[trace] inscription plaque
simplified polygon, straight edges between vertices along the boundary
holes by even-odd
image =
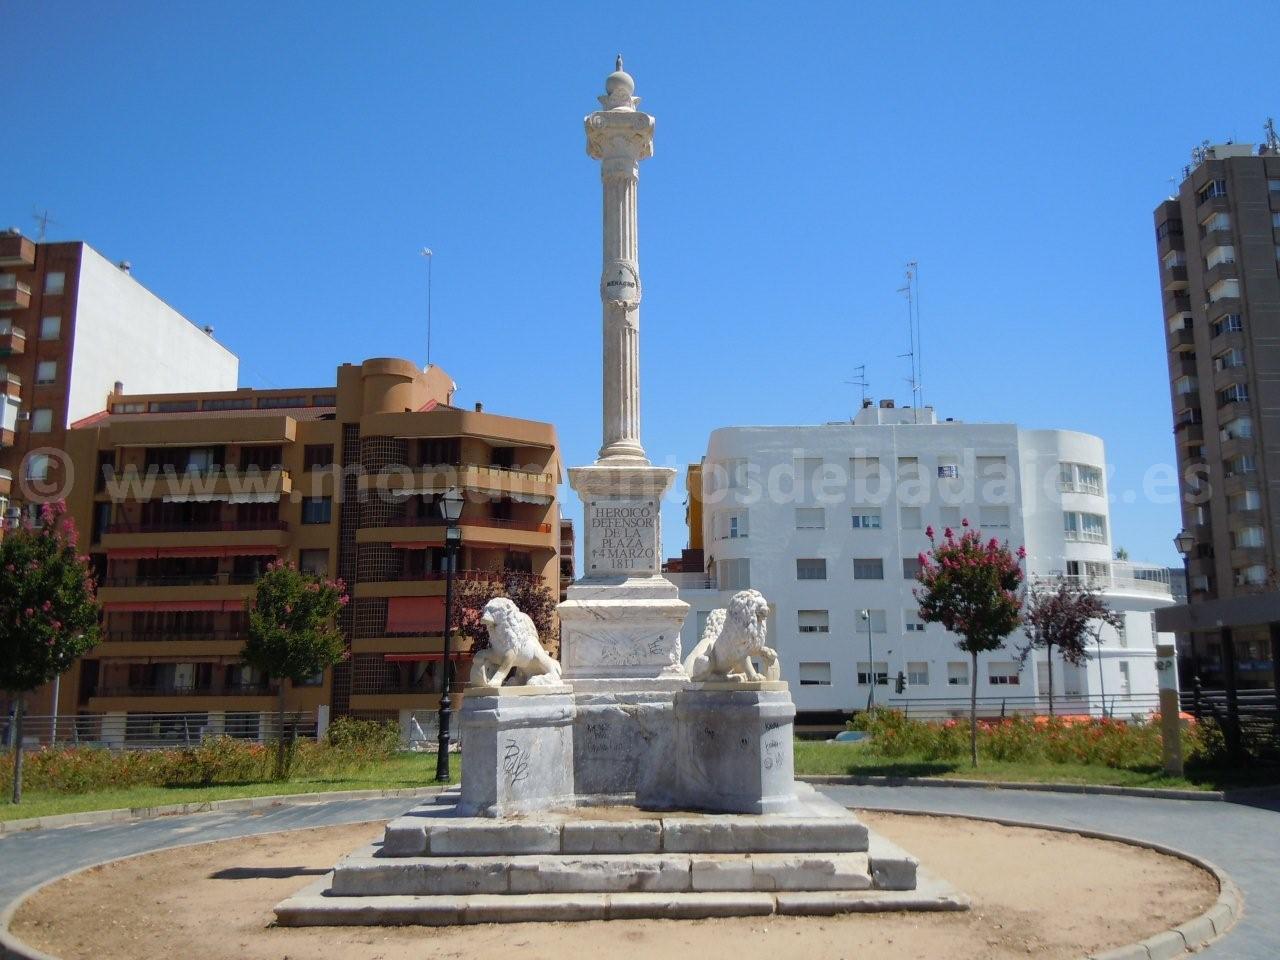
[[[587,550],[587,576],[656,574],[660,568],[659,505],[655,499],[598,498],[587,501],[585,541]]]

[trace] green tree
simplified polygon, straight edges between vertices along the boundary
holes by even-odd
[[[275,776],[281,779],[287,777],[289,764],[285,733],[285,680],[299,685],[345,658],[345,642],[335,622],[338,611],[348,603],[344,581],[328,579],[300,571],[290,563],[278,561],[271,564],[257,582],[253,596],[246,605],[248,636],[241,655],[243,662],[262,671],[277,683],[278,734]]]
[[[1097,641],[1102,625],[1108,624],[1118,629],[1124,624],[1122,615],[1108,607],[1097,587],[1090,582],[1060,577],[1053,581],[1033,585],[1027,593],[1022,627],[1029,643],[1019,654],[1024,664],[1034,649],[1044,649],[1047,653],[1049,714],[1054,715],[1053,654],[1055,647],[1065,662],[1077,666],[1084,664],[1089,658],[1088,642]]]
[[[21,803],[25,696],[66,671],[72,663],[99,642],[97,592],[87,558],[76,553],[77,530],[61,501],[43,506],[40,523],[8,531],[0,542],[0,688],[10,692],[16,699],[13,804]]]
[[[932,526],[925,530],[932,549],[919,555],[920,569],[917,578],[921,586],[915,592],[922,621],[939,623],[958,636],[956,645],[971,656],[970,747],[973,767],[978,763],[976,698],[979,654],[1003,648],[1006,637],[1015,630],[1021,620],[1021,601],[1017,592],[1024,578],[1019,561],[1026,556],[1023,547],[1012,553],[1007,544],[992,538],[984,543],[979,533],[964,520],[962,533],[958,538],[949,527],[945,530],[941,541],[936,540]]]

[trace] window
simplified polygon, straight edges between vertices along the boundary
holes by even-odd
[[[28,480],[45,480],[48,476],[51,460],[48,454],[31,454],[27,457],[25,475]]]
[[[857,661],[857,683],[861,686],[867,686],[871,681],[870,673],[874,673],[874,684],[879,685],[888,685],[888,669],[887,662],[881,661],[873,661],[869,668],[868,661]]]
[[[1208,291],[1209,302],[1213,303],[1226,298],[1238,298],[1240,294],[1239,291],[1239,279],[1230,278],[1220,280],[1212,285]]]
[[[1188,375],[1177,378],[1173,384],[1175,394],[1179,396],[1183,396],[1194,393],[1198,390],[1198,378]]]
[[[820,507],[795,508],[795,529],[825,529],[825,509]]]
[[[53,410],[46,408],[43,408],[32,411],[30,426],[31,433],[46,433],[52,431],[52,422]]]
[[[1222,426],[1220,433],[1221,440],[1225,441],[1235,439],[1247,439],[1253,437],[1253,424],[1251,416],[1240,416],[1234,418]]]
[[[205,411],[219,411],[249,409],[253,408],[253,398],[244,397],[236,398],[214,398],[204,400],[200,408]]]
[[[57,360],[42,360],[37,363],[35,381],[37,385],[45,385],[54,383],[57,379]]]
[[[303,396],[278,396],[270,395],[259,397],[257,403],[258,409],[276,409],[302,407],[307,406],[307,398]]]
[[[1256,460],[1252,454],[1242,454],[1239,456],[1225,461],[1224,466],[1226,476],[1231,477],[1252,474],[1256,472]]]
[[[60,316],[45,316],[40,320],[39,339],[44,340],[52,340],[57,339],[60,335],[60,326],[61,320]]]
[[[959,507],[949,506],[945,506],[940,508],[939,516],[941,525],[945,528],[949,528],[954,531],[958,531],[962,517]]]
[[[829,633],[829,612],[825,610],[798,610],[798,629],[800,633]]]
[[[979,512],[979,525],[981,529],[993,529],[1008,528],[1010,524],[1009,508],[1005,506],[981,506]]]
[[[951,479],[958,478],[960,475],[958,463],[951,459],[947,458],[939,458],[939,462],[937,468],[937,476],[941,479]]]
[[[975,468],[978,477],[982,479],[1008,479],[1008,466],[1006,458],[1002,456],[980,456],[975,458]]]
[[[728,489],[737,489],[744,488],[747,484],[747,461],[743,459],[733,459],[724,461],[723,466],[726,478],[726,485]]]
[[[748,513],[745,509],[718,513],[715,523],[716,539],[739,539],[746,538],[749,532]]]
[[[1218,406],[1224,406],[1231,403],[1240,402],[1247,402],[1249,399],[1248,389],[1246,384],[1233,384],[1218,392]]]
[[[1205,256],[1205,263],[1206,269],[1211,269],[1220,264],[1235,264],[1235,251],[1233,246],[1229,245],[1220,245],[1212,248]]]
[[[865,621],[859,611],[856,631],[865,638],[869,622],[871,634],[886,634],[886,612],[882,609],[870,609],[866,611],[868,617]]]
[[[1163,257],[1163,263],[1166,268],[1185,265],[1186,261],[1184,252],[1179,250],[1171,250]]]
[[[905,530],[918,530],[922,529],[922,515],[920,507],[900,507],[899,514],[901,528]]]
[[[813,558],[811,559],[796,559],[797,580],[827,580],[826,563],[825,558]]]
[[[1214,369],[1217,371],[1242,367],[1245,366],[1245,356],[1243,350],[1236,348],[1232,348],[1214,357]]]
[[[1263,565],[1253,565],[1236,570],[1234,576],[1236,586],[1256,586],[1265,584],[1267,580],[1267,567]],[[1204,588],[1197,586],[1197,589],[1207,589],[1207,583]]]
[[[1280,179],[1268,179],[1268,190],[1272,193],[1280,193]]]
[[[1064,513],[1064,535],[1067,540],[1077,540],[1095,542],[1106,542],[1106,524],[1105,517],[1097,514],[1069,511]]]
[[[1227,185],[1225,179],[1216,179],[1211,181],[1197,191],[1198,202],[1201,203],[1213,198],[1227,196]]]
[[[719,561],[717,565],[718,585],[722,590],[741,590],[750,588],[750,561],[748,557]]]
[[[880,461],[878,457],[860,457],[849,458],[850,476],[856,481],[866,481],[874,478],[878,479],[880,472]]]
[[[332,444],[309,444],[304,446],[304,462],[303,469],[307,470],[328,468],[334,464],[334,448]]]
[[[919,479],[919,462],[917,457],[899,457],[897,463],[897,474],[899,480],[912,480]]]
[[[1236,332],[1241,332],[1243,329],[1242,319],[1240,314],[1226,314],[1214,321],[1212,325],[1212,334],[1215,338],[1225,333]]]
[[[1122,695],[1128,695],[1131,689],[1130,678],[1130,664],[1126,661],[1120,661],[1118,665],[1120,674],[1120,691]]]
[[[301,549],[299,553],[298,567],[301,571],[322,576],[328,575],[329,552],[327,549]]]
[[[1273,229],[1280,229],[1280,211],[1272,213],[1272,223]]]
[[[801,686],[811,686],[816,685],[831,686],[831,667],[829,662],[799,662],[799,682]]]
[[[853,529],[858,530],[881,529],[881,510],[877,508],[859,508],[853,511],[851,521]]]
[[[1182,236],[1183,232],[1182,221],[1177,219],[1173,219],[1164,221],[1158,225],[1156,230],[1157,240],[1162,240],[1169,236]]]
[[[57,295],[64,293],[65,281],[65,272],[50,272],[46,274],[44,293],[50,295]]]
[[[926,628],[925,623],[911,619],[914,613],[908,613],[905,625],[906,632],[924,633]]]
[[[915,579],[918,575],[922,566],[919,558],[902,558],[902,570],[904,579]]]
[[[965,661],[948,662],[948,685],[959,686],[969,686],[969,663]]]
[[[1019,685],[1020,681],[1018,665],[1010,661],[993,661],[988,664],[988,680],[991,685]]]
[[[927,686],[929,682],[929,676],[928,663],[919,661],[908,661],[906,665],[906,678],[909,686]]]
[[[1259,526],[1246,526],[1235,532],[1233,536],[1235,548],[1254,548],[1263,546],[1263,528]]]
[[[853,562],[855,580],[884,580],[883,560],[879,558],[873,558],[859,559],[855,558]]]
[[[820,458],[797,458],[795,462],[797,491],[801,498],[812,496],[817,487],[818,478],[823,462]]]
[[[302,524],[326,524],[331,522],[332,499],[328,497],[304,497],[302,501]]]
[[[1223,212],[1216,212],[1204,220],[1201,224],[1201,235],[1216,231],[1230,231],[1231,223],[1230,215]]]
[[[1260,491],[1250,489],[1244,491],[1229,498],[1228,503],[1229,512],[1237,512],[1261,509]]]

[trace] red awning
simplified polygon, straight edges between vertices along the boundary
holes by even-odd
[[[198,611],[229,612],[242,610],[244,606],[243,602],[235,600],[179,600],[175,601],[133,601],[107,602],[103,604],[104,610],[109,613],[130,612],[173,612]]]
[[[432,597],[393,597],[388,600],[386,627],[387,633],[440,633],[444,626],[444,598],[439,596]]]
[[[151,559],[161,557],[216,557],[239,556],[276,556],[279,551],[278,546],[268,545],[248,545],[246,546],[173,546],[108,549],[107,554],[109,560]]]

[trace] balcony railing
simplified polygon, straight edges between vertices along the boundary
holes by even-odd
[[[444,581],[447,577],[447,573],[442,571],[427,571],[399,570],[387,575],[374,575],[367,578],[369,581],[398,582],[429,581]],[[534,576],[531,572],[525,571],[491,570],[477,570],[468,569],[454,571],[455,580],[483,581],[500,580],[513,575]]]
[[[212,630],[185,632],[158,630],[139,631],[133,630],[112,630],[104,632],[103,636],[106,642],[201,642],[243,640],[246,636],[245,631],[221,630]]]
[[[663,574],[663,576],[681,589],[691,590],[698,589],[715,590],[719,589],[716,577],[700,572],[672,572]]]
[[[145,685],[103,686],[88,694],[92,697],[177,697],[192,696],[196,697],[239,696],[267,696],[273,692],[270,683],[257,684],[230,684],[219,687],[209,686]]]
[[[273,530],[286,531],[290,528],[287,522],[276,520],[257,520],[231,521],[222,520],[218,521],[186,522],[181,521],[127,522],[112,523],[105,528],[104,534],[128,534],[182,532],[223,532],[264,531]]]
[[[486,517],[464,517],[459,522],[460,526],[472,526],[527,531],[543,533],[550,533],[552,528],[550,523],[533,521],[514,520]],[[366,527],[442,527],[447,525],[446,521],[438,517],[409,514],[395,514],[387,520],[363,524]]]
[[[155,575],[109,576],[102,581],[101,586],[108,587],[165,587],[188,586],[246,585],[251,585],[259,579],[260,574],[240,573],[193,574]]]

